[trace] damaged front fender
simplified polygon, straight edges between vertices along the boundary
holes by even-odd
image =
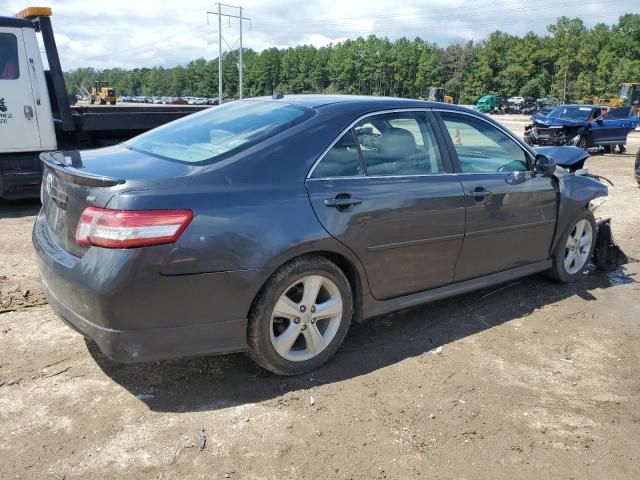
[[[571,228],[573,221],[581,210],[585,208],[589,208],[592,201],[601,198],[606,198],[608,195],[608,186],[591,176],[572,173],[559,166],[554,174],[558,181],[559,196],[558,219],[557,227],[552,246],[552,251],[554,251],[559,240],[565,232],[567,228]]]

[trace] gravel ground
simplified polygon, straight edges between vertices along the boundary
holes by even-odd
[[[95,479],[243,479],[330,478],[343,479],[476,478],[631,479],[640,478],[640,381],[636,369],[640,361],[640,304],[639,263],[632,263],[612,273],[592,272],[570,287],[536,276],[356,325],[335,359],[313,374],[292,378],[275,377],[258,369],[241,354],[130,366],[113,363],[55,317],[43,298],[29,238],[37,203],[0,204],[0,478]],[[640,191],[632,175],[633,154],[593,156],[586,166],[616,183],[599,216],[612,216],[616,239],[630,256],[640,259]],[[526,117],[498,117],[514,131],[522,132]],[[640,131],[630,136],[630,153],[640,147]],[[207,442],[201,447],[201,428]]]

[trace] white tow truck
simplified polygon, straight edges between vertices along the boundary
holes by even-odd
[[[51,9],[44,7],[29,7],[12,17],[0,16],[0,199],[10,199],[38,197],[42,173],[39,157],[40,152],[59,149],[81,149],[117,143],[150,129],[207,107],[187,106],[148,106],[106,107],[70,106],[51,23]],[[44,69],[36,34],[40,35],[50,69]]]

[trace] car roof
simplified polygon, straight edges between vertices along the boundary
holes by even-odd
[[[328,106],[338,106],[342,104],[346,107],[351,108],[360,106],[366,109],[413,108],[445,108],[455,110],[465,111],[469,109],[455,105],[438,102],[432,102],[413,99],[390,97],[347,95],[288,95],[284,95],[256,97],[247,100],[249,101],[254,100],[280,102],[293,105],[297,105],[318,110]]]

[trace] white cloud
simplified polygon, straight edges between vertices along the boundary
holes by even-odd
[[[465,40],[480,40],[496,29],[515,34],[522,34],[530,30],[544,34],[546,26],[562,15],[581,17],[588,26],[598,22],[613,23],[620,14],[637,11],[637,0],[622,0],[615,2],[604,0],[479,0],[404,0],[394,3],[383,0],[328,0],[318,1],[276,0],[269,2],[257,0],[238,0],[244,7],[244,16],[252,18],[251,29],[244,28],[244,46],[258,51],[272,46],[283,47],[305,44],[321,46],[371,34],[396,38],[403,36],[410,38],[419,37],[442,45]],[[200,57],[209,59],[218,57],[217,17],[210,16],[208,25],[205,11],[217,8],[212,1],[204,0],[110,0],[106,2],[89,3],[84,0],[50,0],[49,4],[54,11],[53,22],[64,70],[90,65],[97,68],[118,67],[129,68],[159,65],[170,67]],[[0,8],[0,15],[11,15],[25,7],[25,0],[5,0]],[[223,20],[223,33],[232,46],[237,46],[237,21]]]

